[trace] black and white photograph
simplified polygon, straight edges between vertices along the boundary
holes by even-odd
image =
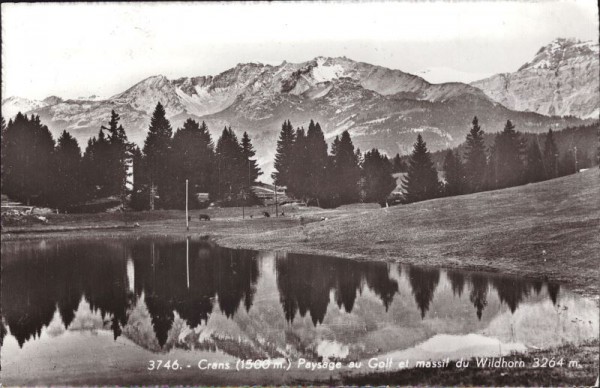
[[[596,0],[498,1],[375,1],[133,2],[38,2],[1,4],[1,176],[0,387],[82,386],[432,386],[599,386],[600,339],[600,130],[599,9]]]

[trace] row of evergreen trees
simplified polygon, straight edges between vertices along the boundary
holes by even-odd
[[[472,122],[472,126],[466,138],[465,148],[462,156],[458,151],[448,150],[444,160],[445,183],[438,181],[438,174],[425,143],[419,134],[410,158],[406,176],[403,180],[404,201],[408,203],[430,199],[442,196],[449,196],[503,188],[549,179],[576,172],[577,164],[574,154],[567,153],[561,160],[551,128],[546,136],[543,152],[536,138],[527,143],[523,136],[517,131],[511,121],[507,121],[503,131],[495,135],[493,145],[488,149],[484,142],[484,134],[476,116]]]
[[[311,120],[307,131],[302,127],[295,130],[289,120],[283,123],[278,140],[274,166],[275,170],[272,175],[275,184],[286,187],[289,196],[323,207],[332,207],[355,202],[374,202],[383,203],[396,186],[396,179],[392,176],[393,166],[390,160],[376,149],[367,152],[363,155],[359,149],[355,149],[348,131],[344,131],[340,136],[336,136],[332,144],[330,154],[320,124]]]
[[[128,176],[126,162],[130,146],[122,126],[118,125],[119,117],[113,110],[108,126],[101,129],[98,138],[91,139],[83,156],[78,143],[67,131],[63,131],[56,143],[47,127],[41,123],[39,116],[28,117],[19,113],[6,124],[2,118],[2,190],[11,198],[31,205],[48,206],[66,210],[73,205],[90,199],[109,196],[121,196],[124,201]]]
[[[183,208],[185,204],[185,180],[189,179],[189,193],[208,193],[211,200],[218,200],[225,204],[233,204],[256,199],[250,189],[261,173],[254,156],[255,152],[249,136],[245,132],[240,142],[231,127],[225,128],[215,147],[206,124],[189,119],[174,134],[163,107],[159,102],[153,113],[148,133],[142,150],[128,141],[125,129],[119,124],[120,116],[113,110],[107,126],[102,126],[97,135],[89,140],[83,156],[77,141],[65,130],[56,143],[47,127],[43,125],[38,116],[26,117],[20,113],[6,125],[2,119],[2,189],[11,198],[31,205],[48,206],[66,210],[81,208],[80,205],[91,200],[112,197],[124,205],[127,197],[131,193],[131,206],[136,209],[163,208]],[[127,169],[133,163],[134,177]],[[190,202],[191,206],[199,204],[193,197]]]
[[[189,180],[189,193],[208,193],[210,200],[219,201],[224,205],[247,203],[256,199],[250,188],[262,173],[254,158],[255,152],[249,135],[245,131],[240,142],[231,127],[225,127],[215,147],[205,122],[199,123],[190,118],[174,134],[162,104],[158,103],[153,113],[147,136],[142,150],[134,150],[133,164],[134,168],[134,178],[132,206],[137,209],[172,208],[183,208],[185,204],[185,181]],[[189,206],[199,206],[198,202],[193,197]]]
[[[83,155],[76,139],[64,130],[57,142],[37,116],[29,118],[20,113],[6,125],[2,124],[2,177],[3,191],[13,199],[34,205],[55,207],[64,210],[81,210],[81,204],[97,199],[113,198],[124,205],[131,186],[131,205],[134,209],[167,208],[183,208],[185,204],[185,181],[189,179],[189,193],[208,193],[210,200],[226,205],[250,203],[257,200],[251,189],[261,173],[256,161],[254,147],[246,132],[239,141],[231,127],[224,129],[215,147],[206,124],[189,119],[174,134],[163,107],[159,102],[153,112],[147,136],[142,149],[130,143],[117,113],[113,111],[107,125],[101,127],[97,135],[89,140]],[[348,131],[336,137],[331,146],[330,155],[320,124],[311,121],[306,132],[303,128],[294,129],[288,120],[283,124],[277,148],[273,178],[276,184],[286,187],[289,196],[324,207],[330,207],[362,201],[383,203],[396,185],[392,173],[394,169],[393,163],[376,149],[363,153],[355,149]],[[134,176],[127,172],[129,164],[133,164]],[[191,206],[199,204],[192,196]]]
[[[65,130],[56,142],[37,116],[26,117],[20,113],[6,125],[2,119],[2,191],[12,198],[26,203],[65,209],[92,199],[115,197],[125,204],[129,180],[128,165],[133,162],[134,177],[131,204],[134,209],[165,208],[182,208],[185,204],[185,181],[189,180],[189,193],[208,193],[210,200],[232,205],[257,201],[251,189],[262,173],[257,164],[251,139],[245,131],[240,141],[231,127],[225,127],[215,147],[206,124],[189,119],[174,134],[163,107],[159,102],[153,113],[147,136],[142,150],[129,142],[118,114],[113,111],[107,125],[101,127],[97,136],[89,140],[83,156],[76,140]],[[332,207],[355,202],[385,203],[396,184],[393,172],[408,172],[403,180],[404,201],[408,203],[449,195],[458,195],[540,181],[575,172],[577,168],[575,156],[567,154],[560,158],[551,129],[546,136],[543,151],[535,138],[528,144],[509,120],[501,133],[495,135],[492,146],[488,148],[484,142],[484,133],[475,117],[466,139],[464,153],[448,150],[444,161],[445,183],[439,181],[438,172],[420,134],[407,164],[398,154],[392,161],[375,149],[363,154],[355,148],[347,130],[333,140],[330,152],[320,125],[311,120],[307,132],[301,127],[295,130],[289,120],[283,123],[278,141],[272,177],[276,185],[286,186],[288,196],[324,207]],[[191,206],[198,204],[192,197]]]

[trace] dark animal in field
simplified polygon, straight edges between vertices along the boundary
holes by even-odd
[[[210,216],[206,214],[200,214],[199,216],[199,220],[201,221],[203,220],[210,221]]]
[[[270,217],[270,213],[265,211],[266,212],[263,212],[264,217],[269,218]]]

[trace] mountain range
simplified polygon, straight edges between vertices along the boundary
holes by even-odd
[[[597,42],[582,42],[570,39],[557,39],[550,44],[541,48],[532,60],[524,64],[517,72],[499,74],[470,84],[481,89],[492,99],[513,110],[526,111],[532,111],[546,115],[571,115],[583,118],[593,118],[598,119],[600,113],[599,100],[600,96],[599,71],[599,46]]]
[[[364,150],[376,147],[390,155],[409,152],[418,132],[422,133],[431,151],[459,145],[464,139],[474,115],[478,115],[484,131],[499,132],[508,118],[515,123],[518,130],[536,132],[584,123],[598,118],[599,106],[598,43],[558,39],[539,50],[532,60],[513,73],[501,74],[468,84],[458,82],[433,84],[418,76],[401,71],[352,60],[345,57],[318,57],[303,63],[283,63],[277,66],[254,63],[240,64],[215,76],[188,77],[171,80],[161,75],[150,77],[107,99],[90,98],[66,100],[53,96],[40,101],[11,96],[1,102],[3,117],[10,118],[19,111],[38,115],[56,136],[65,128],[76,137],[82,147],[109,119],[112,108],[119,113],[130,140],[143,145],[152,112],[159,101],[163,104],[175,130],[188,117],[205,121],[216,139],[225,125],[230,126],[239,134],[246,131],[251,135],[263,169],[267,174],[271,170],[277,136],[283,121],[289,119],[294,126],[306,126],[311,119],[319,121],[329,141],[345,130],[349,131],[356,146]]]

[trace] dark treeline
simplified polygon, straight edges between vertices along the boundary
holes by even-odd
[[[199,208],[215,202],[222,206],[252,205],[260,202],[252,189],[262,173],[257,163],[254,147],[248,133],[244,132],[240,140],[231,127],[225,127],[215,145],[205,123],[189,119],[174,132],[162,104],[158,103],[153,113],[145,142],[141,149],[129,142],[118,114],[112,110],[110,118],[88,142],[83,154],[77,141],[65,130],[56,141],[37,116],[26,117],[20,113],[6,124],[2,120],[2,191],[12,199],[32,205],[53,207],[70,211],[97,211],[108,207],[90,207],[94,202],[112,200],[112,207],[128,205],[135,210],[185,207],[185,181],[189,182],[190,208]],[[464,144],[456,149],[430,154],[421,136],[417,138],[412,155],[390,159],[375,148],[363,154],[354,147],[349,132],[345,131],[335,138],[329,148],[319,123],[311,120],[306,131],[303,127],[294,129],[289,120],[283,123],[278,141],[272,177],[277,186],[285,186],[289,197],[322,207],[334,207],[355,202],[375,202],[384,205],[397,184],[392,173],[406,172],[403,182],[404,202],[412,202],[450,195],[456,195],[513,186],[570,174],[595,164],[595,148],[598,126],[581,127],[540,135],[519,133],[509,120],[503,131],[493,135],[486,135],[475,118]],[[445,171],[443,183],[438,178],[438,170]]]
[[[215,146],[205,122],[199,123],[192,119],[187,119],[181,128],[176,130],[174,134],[163,106],[158,103],[152,116],[147,136],[142,150],[135,150],[133,160],[134,180],[133,184],[132,207],[137,210],[164,208],[185,208],[185,182],[188,181],[190,197],[202,193],[207,197],[199,201],[195,197],[189,201],[191,209],[208,205],[209,201],[218,201],[220,205],[225,206],[257,203],[257,199],[251,188],[262,173],[255,158],[255,151],[248,133],[244,132],[240,141],[231,127],[225,127]]]
[[[560,131],[561,147],[557,146],[556,135],[551,129],[545,135],[523,134],[517,131],[511,121],[507,121],[503,131],[487,138],[475,116],[465,143],[458,148],[432,154],[428,151],[422,136],[418,135],[412,154],[404,160],[398,156],[394,159],[399,171],[406,171],[402,186],[404,190],[404,199],[406,203],[415,202],[443,196],[450,196],[504,188],[551,179],[577,172],[594,164],[593,158],[588,154],[591,145],[566,147],[565,143],[575,144],[574,130],[584,134],[595,132],[597,137],[598,125]],[[445,178],[443,182],[438,179],[438,170],[441,165]],[[443,162],[439,161],[443,155]]]
[[[562,159],[566,153],[573,152],[577,148],[578,163],[580,168],[588,168],[598,164],[598,151],[600,123],[594,123],[594,124],[564,128],[559,130],[553,130],[553,139],[559,153]],[[528,143],[535,141],[540,145],[540,149],[543,149],[548,131],[541,133],[520,132],[521,137]],[[439,151],[431,152],[431,157],[438,170],[443,170],[444,160],[448,150],[441,150]],[[483,136],[484,143],[488,149],[493,146],[496,134],[485,132]],[[467,144],[464,142],[458,146],[451,149],[456,153],[457,152],[463,155]],[[402,162],[407,163],[410,155],[404,155],[399,157]]]
[[[147,307],[156,341],[151,338],[139,345],[156,350],[168,347],[168,334],[175,320],[175,312],[192,328],[207,322],[211,315],[219,312],[230,319],[243,310],[250,311],[253,307],[261,266],[256,252],[222,248],[206,242],[190,241],[188,252],[185,242],[152,241],[142,239],[128,242],[84,242],[74,245],[55,241],[46,246],[7,247],[10,260],[3,264],[3,279],[1,286],[2,322],[7,324],[20,346],[33,337],[39,336],[43,328],[50,324],[57,309],[66,328],[74,321],[80,303],[84,297],[92,311],[99,311],[116,338],[122,334],[128,325],[138,325],[131,313],[142,299]],[[354,309],[357,299],[367,288],[381,301],[382,313],[392,307],[395,299],[412,297],[420,318],[426,318],[443,275],[438,268],[398,267],[407,277],[411,290],[410,294],[401,295],[398,283],[393,277],[388,264],[381,262],[360,262],[328,257],[288,254],[276,257],[274,269],[280,305],[287,323],[309,315],[315,326],[324,323],[330,303],[350,314]],[[498,275],[447,271],[446,275],[456,298],[467,298],[473,306],[472,316],[481,319],[494,289],[500,302],[514,312],[527,297],[540,294],[545,287],[547,297],[556,305],[559,288],[558,284],[526,280]],[[399,308],[406,309],[402,315],[411,313],[404,303],[398,303]]]
[[[396,185],[393,175],[393,163],[376,149],[370,150],[363,155],[359,149],[355,149],[347,130],[333,140],[330,153],[320,124],[311,120],[307,131],[302,127],[295,130],[289,120],[283,123],[277,144],[276,154],[274,163],[275,171],[272,175],[275,184],[286,187],[288,196],[322,207],[334,207],[345,204],[360,202],[375,202],[383,204]]]
[[[127,166],[132,147],[128,141],[124,129],[119,123],[119,117],[113,110],[107,127],[102,126],[97,137],[91,138],[83,155],[77,141],[68,131],[63,131],[56,143],[47,127],[40,122],[39,116],[26,117],[20,113],[5,126],[2,120],[2,189],[10,198],[32,205],[55,207],[64,210],[87,200],[113,196],[123,203],[127,194],[126,190],[129,176]]]
[[[2,191],[12,199],[32,205],[53,207],[63,210],[98,210],[81,204],[112,198],[114,204],[124,207],[128,201],[135,210],[162,208],[183,208],[185,204],[185,181],[189,180],[190,208],[199,207],[218,200],[224,206],[256,202],[256,198],[250,189],[261,173],[255,158],[255,151],[247,132],[240,141],[231,127],[224,129],[215,147],[206,124],[189,119],[174,134],[162,105],[158,103],[152,116],[147,136],[142,149],[129,142],[118,114],[113,110],[107,125],[100,128],[98,135],[90,139],[83,154],[77,141],[65,130],[56,142],[47,127],[41,123],[38,116],[26,117],[20,113],[6,125],[2,120]],[[204,193],[203,201],[197,201],[194,195]]]

